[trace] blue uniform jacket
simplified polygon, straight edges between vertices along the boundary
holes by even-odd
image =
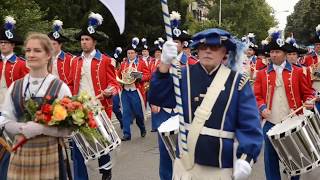
[[[248,82],[248,78],[233,71],[232,70],[225,85],[225,90],[221,92],[213,108],[210,118],[206,122],[204,126],[208,128],[221,129],[225,131],[234,132],[239,142],[237,153],[238,159],[245,153],[247,161],[256,160],[260,152],[263,140],[263,138],[257,106],[254,94]],[[180,82],[184,115],[184,119],[186,123],[192,122],[196,108],[200,105],[207,90],[216,74],[216,70],[210,76],[198,62],[197,64],[184,67],[182,70],[182,79]],[[200,134],[196,144],[195,155],[195,163],[203,165],[225,168],[233,168],[233,148],[234,140],[205,135]],[[172,78],[169,73],[161,73],[157,70],[151,79],[149,99],[151,104],[169,108],[174,108],[176,104],[174,93],[174,87]],[[188,73],[190,78],[186,78]]]

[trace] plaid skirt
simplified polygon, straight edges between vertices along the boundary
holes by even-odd
[[[37,136],[37,137],[30,139],[21,147],[15,152],[11,154],[10,162],[8,172],[8,180],[59,180],[59,156],[58,145],[59,143],[58,138],[54,137],[44,136]]]

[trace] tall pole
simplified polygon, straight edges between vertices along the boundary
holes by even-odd
[[[174,59],[172,65],[171,63],[172,71],[172,75],[174,86],[175,97],[177,105],[176,107],[178,111],[179,123],[179,136],[178,134],[179,140],[179,148],[180,156],[182,155],[188,151],[187,143],[186,131],[184,121],[183,110],[181,92],[180,87],[181,71],[180,62],[176,59]],[[167,40],[172,40],[172,34],[170,18],[168,7],[167,0],[159,0],[161,1],[163,17],[164,22],[165,26],[165,29]]]
[[[221,27],[221,12],[222,10],[221,5],[221,1],[223,0],[220,0],[219,3],[219,27]]]

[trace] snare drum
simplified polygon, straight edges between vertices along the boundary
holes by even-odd
[[[312,170],[320,164],[320,149],[317,145],[319,141],[319,138],[309,120],[308,116],[303,115],[299,115],[290,118],[276,125],[269,130],[267,134],[281,161],[285,168],[285,172],[290,176],[294,176],[302,174]]]
[[[159,134],[166,148],[171,159],[174,160],[176,156],[176,149],[178,142],[179,121],[179,120],[178,116],[174,116],[162,123],[158,129]]]
[[[86,164],[88,160],[99,158],[103,155],[107,154],[119,146],[121,142],[121,140],[116,131],[111,121],[108,117],[105,111],[101,111],[96,115],[94,117],[95,120],[97,125],[98,126],[97,131],[102,138],[102,140],[98,139],[93,136],[89,137],[88,136],[87,134],[85,135],[78,131],[74,132],[71,136],[82,155],[85,161]]]

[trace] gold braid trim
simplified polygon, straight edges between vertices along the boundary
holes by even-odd
[[[245,85],[249,80],[250,78],[248,74],[246,73],[245,73],[241,75],[240,84],[239,82],[238,90],[241,91]]]

